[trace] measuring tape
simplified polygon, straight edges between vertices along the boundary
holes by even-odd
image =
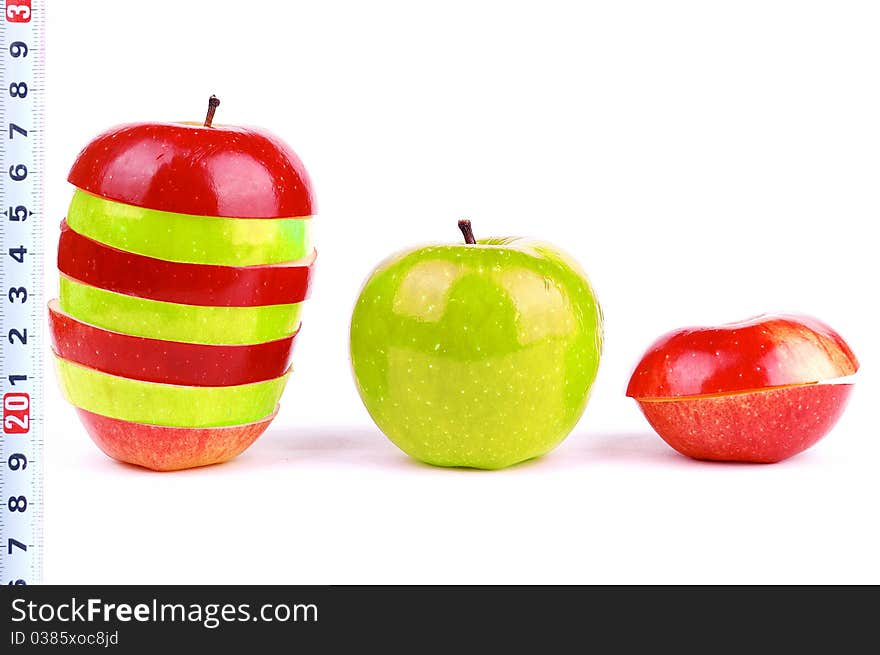
[[[0,451],[0,578],[5,586],[39,583],[41,579],[43,547],[42,532],[43,504],[42,474],[43,428],[43,380],[42,359],[43,327],[43,246],[42,242],[44,147],[44,44],[45,0],[5,0],[0,47],[0,112],[3,118],[0,159],[0,305],[0,382],[3,404],[3,425]]]

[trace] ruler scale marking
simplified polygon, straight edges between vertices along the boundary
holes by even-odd
[[[45,91],[44,42],[45,0],[2,0],[4,13],[0,20],[0,105],[3,121],[0,144],[0,281],[0,384],[2,388],[3,426],[0,450],[0,583],[5,585],[41,583],[43,554],[42,518],[44,513],[42,478],[43,425],[42,350],[44,325],[42,224],[44,215],[43,179],[44,165],[44,95]]]

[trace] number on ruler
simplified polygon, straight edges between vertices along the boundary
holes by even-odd
[[[28,88],[26,82],[12,82],[9,86],[9,93],[11,97],[23,99],[27,97],[28,92]]]
[[[28,174],[28,168],[23,164],[16,164],[10,166],[9,171],[10,178],[14,181],[22,181],[26,179]]]
[[[18,342],[23,345],[27,345],[27,341],[28,337],[27,333],[27,329],[20,330],[13,328],[8,331],[8,339],[9,343],[13,345]]]
[[[30,405],[30,396],[26,393],[14,392],[3,395],[3,431],[7,434],[25,434],[29,431]]]
[[[28,251],[24,246],[20,246],[16,248],[9,248],[8,251],[9,256],[19,264],[24,264],[24,256]]]
[[[19,302],[23,304],[27,301],[28,295],[27,289],[24,287],[14,287],[9,289],[8,294],[9,302],[12,303]]]
[[[31,0],[7,0],[6,5],[6,10],[5,15],[7,22],[18,23],[26,23],[30,21],[32,12]]]
[[[28,53],[28,48],[26,44],[20,41],[15,41],[10,44],[9,49],[10,55],[14,58],[25,57]]]
[[[33,215],[33,211],[28,210],[27,206],[21,205],[16,205],[18,206],[8,208],[5,212],[11,222],[23,222]]]

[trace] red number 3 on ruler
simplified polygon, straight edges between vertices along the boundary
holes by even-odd
[[[3,396],[3,432],[7,434],[26,434],[29,430],[29,418],[30,402],[28,393],[8,393]]]
[[[30,21],[31,15],[31,0],[6,0],[6,4],[5,17],[8,22],[19,23],[25,23]]]

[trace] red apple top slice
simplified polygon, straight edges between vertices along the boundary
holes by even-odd
[[[105,198],[150,209],[195,215],[240,218],[289,218],[311,216],[315,211],[311,182],[301,161],[289,146],[270,133],[256,128],[217,125],[210,127],[180,123],[136,123],[115,127],[93,139],[78,155],[67,178],[76,187]]]
[[[807,316],[790,314],[760,315],[744,321],[715,327],[693,327],[672,331],[655,341],[635,368],[628,386],[627,395],[639,399],[657,399],[732,393],[795,385],[810,384],[852,375],[859,367],[856,357],[840,335],[819,320]]]

